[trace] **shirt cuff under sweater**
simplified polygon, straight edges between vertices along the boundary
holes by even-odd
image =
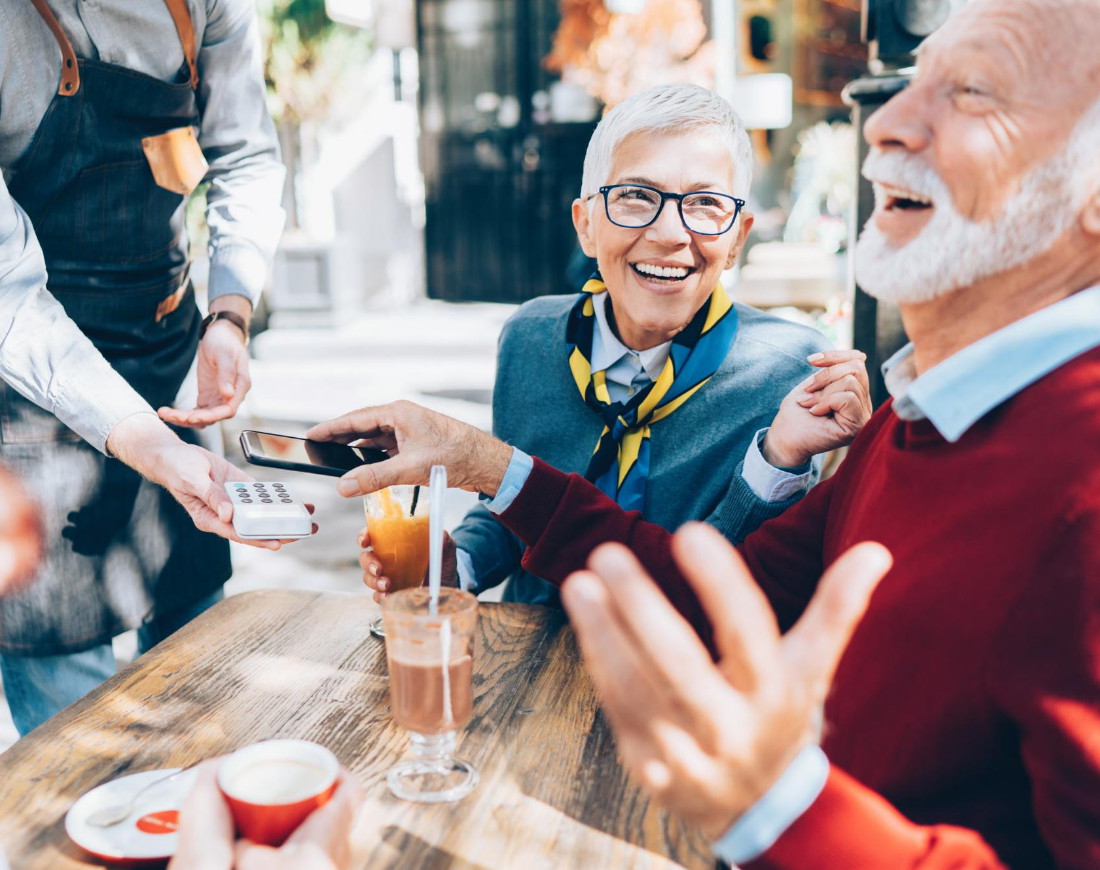
[[[525,484],[530,474],[533,464],[532,457],[517,448],[513,448],[513,453],[502,479],[496,495],[490,498],[483,495],[482,498],[487,509],[499,516],[510,506]]]
[[[759,858],[742,864],[742,870],[849,870],[856,868],[917,866],[927,855],[933,839],[928,836],[930,830],[911,823],[886,800],[833,765],[824,787],[810,807]],[[971,830],[940,828],[942,844],[949,848],[950,866],[985,867],[1000,866],[991,850]],[[944,869],[949,864],[931,861],[926,866]]]

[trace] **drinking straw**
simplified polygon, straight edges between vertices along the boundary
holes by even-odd
[[[418,501],[421,487],[417,484],[414,488],[410,509],[410,516],[414,516]]]
[[[431,467],[430,480],[429,547],[429,590],[430,594],[429,611],[432,616],[437,615],[441,584],[445,506],[447,483],[446,466],[435,465]]]

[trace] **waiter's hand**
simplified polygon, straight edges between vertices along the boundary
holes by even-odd
[[[238,327],[227,320],[218,320],[210,325],[199,345],[197,357],[197,371],[198,391],[196,407],[190,411],[164,406],[157,411],[163,420],[177,426],[201,428],[234,416],[251,386],[249,371],[249,358],[245,343],[246,337]],[[251,315],[251,302],[242,296],[232,294],[215,298],[210,306],[211,312],[230,311],[239,315],[248,323]]]
[[[42,525],[38,508],[12,473],[0,465],[0,595],[18,588],[30,579],[42,555]]]
[[[820,370],[794,388],[784,399],[765,437],[762,450],[764,457],[771,465],[781,468],[797,468],[806,464],[816,455],[850,444],[873,413],[864,353],[856,350],[831,350],[812,355],[808,361]]]
[[[348,771],[342,771],[337,788],[329,802],[315,811],[292,833],[283,846],[275,848],[235,839],[233,822],[226,802],[216,784],[216,772],[221,760],[214,759],[199,766],[195,786],[182,807],[178,828],[179,843],[176,853],[169,865],[169,870],[349,870],[360,865],[352,844],[352,831],[364,798],[362,788]]]
[[[892,562],[883,546],[864,542],[847,551],[825,572],[803,617],[781,637],[771,608],[737,553],[714,528],[691,523],[673,537],[673,555],[713,623],[720,659],[716,665],[688,623],[677,613],[630,552],[619,544],[605,544],[592,553],[588,570],[572,574],[563,587],[563,599],[628,773],[668,808],[716,840],[771,787],[802,748],[818,739],[819,714],[836,666],[878,582]]]
[[[223,486],[228,481],[251,481],[248,476],[221,457],[195,445],[186,444],[162,422],[151,413],[131,415],[116,425],[107,440],[108,451],[147,479],[164,487],[187,511],[198,528],[231,540],[262,548],[278,550],[282,542],[275,540],[244,540],[237,535],[232,524],[233,505]],[[306,504],[311,513],[314,506]]]
[[[364,408],[314,426],[307,434],[308,439],[370,446],[384,450],[392,458],[382,462],[361,466],[343,476],[339,484],[339,492],[346,497],[372,492],[397,484],[428,485],[432,465],[444,465],[447,469],[449,486],[494,496],[512,458],[513,448],[473,426],[407,401],[399,401],[386,405]]]

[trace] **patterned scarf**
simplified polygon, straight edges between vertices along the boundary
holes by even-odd
[[[604,427],[584,476],[626,510],[642,510],[650,463],[650,427],[675,411],[709,380],[727,356],[738,326],[737,311],[720,284],[686,327],[672,339],[668,358],[658,378],[624,403],[611,403],[604,371],[592,372],[590,363],[594,336],[597,325],[594,310],[594,296],[607,290],[598,273],[586,283],[569,316],[566,333],[570,368],[583,399],[604,421]]]

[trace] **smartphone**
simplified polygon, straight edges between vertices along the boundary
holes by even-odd
[[[383,451],[368,447],[350,447],[339,443],[314,441],[303,438],[244,429],[240,436],[240,442],[246,461],[258,465],[335,476],[339,477],[358,466],[383,461],[390,457]]]

